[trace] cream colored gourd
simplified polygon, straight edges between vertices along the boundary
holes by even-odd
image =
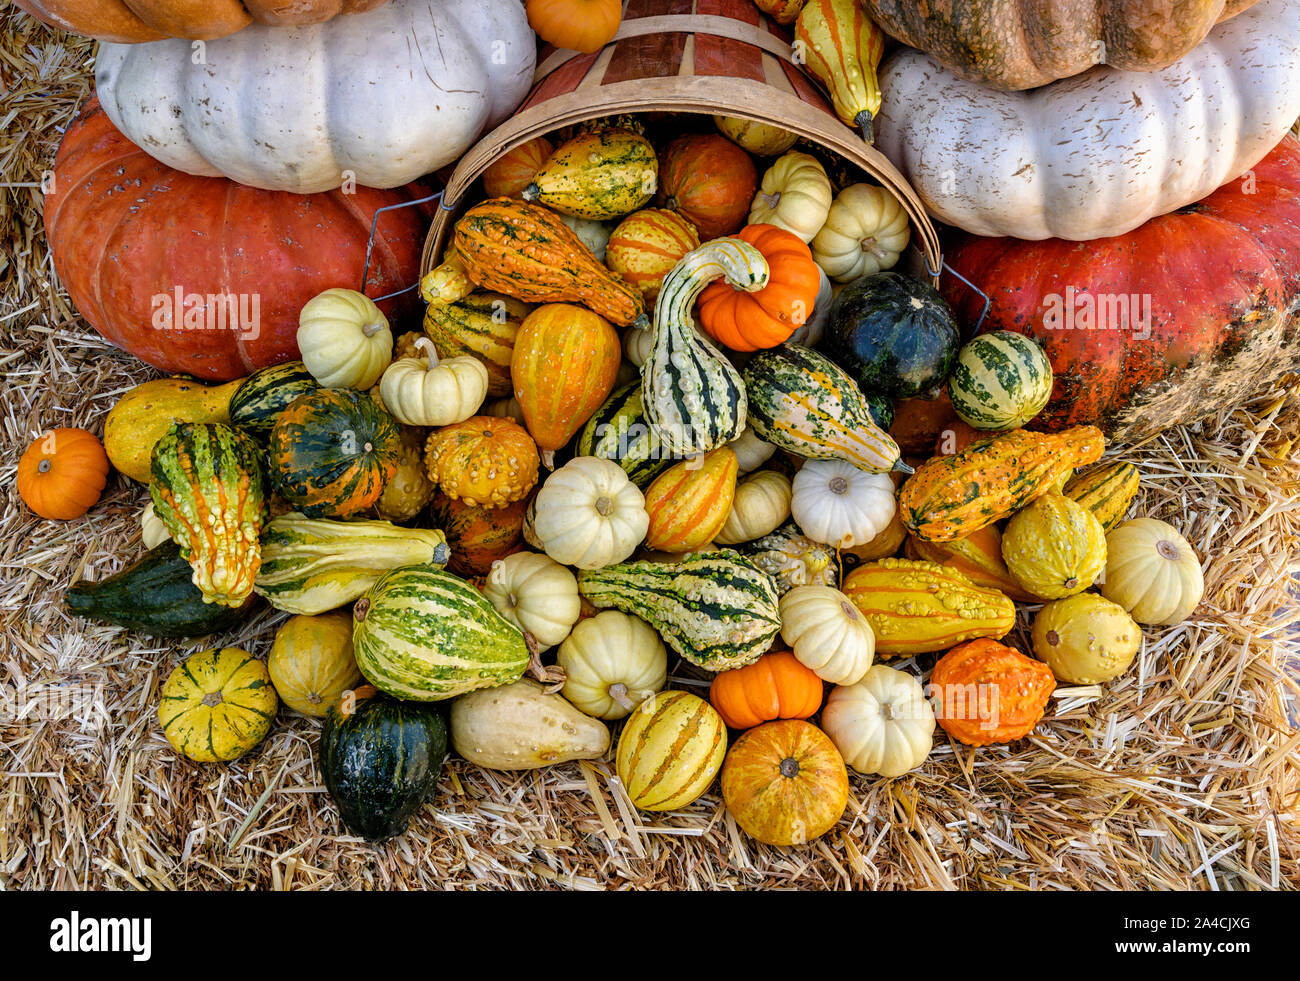
[[[666,682],[667,650],[658,633],[645,621],[617,610],[603,610],[594,617],[580,621],[560,646],[557,655],[557,664],[565,670],[566,678],[561,694],[582,711],[601,720],[623,719],[643,701],[662,689]]]
[[[522,426],[526,425],[522,409],[517,399],[514,396],[495,400],[484,405],[482,409],[483,414],[501,418],[508,418]]]
[[[502,616],[536,642],[538,650],[546,650],[562,642],[569,634],[580,616],[581,606],[576,579],[571,571],[547,556],[529,552],[519,552],[493,562],[482,588],[483,593]]]
[[[356,291],[343,288],[330,288],[311,299],[301,308],[296,338],[304,366],[321,387],[367,390],[374,386],[390,363],[394,343],[387,319],[370,298]]]
[[[1032,642],[1035,655],[1049,666],[1057,679],[1069,683],[1086,685],[1109,681],[1128,670],[1142,642],[1142,630],[1120,605],[1093,593],[1082,593],[1046,604],[1035,616],[1032,629]]]
[[[728,444],[737,457],[738,473],[745,474],[756,470],[769,460],[777,450],[775,446],[760,439],[754,432],[752,427],[746,426],[737,439]]]
[[[775,161],[762,178],[760,189],[752,203],[748,219],[749,224],[771,224],[789,231],[806,243],[811,242],[825,222],[832,204],[832,186],[821,163],[811,156],[797,151],[789,151]]]
[[[227,37],[202,43],[202,58],[191,41],[177,38],[145,44],[100,44],[95,69],[97,91],[105,112],[128,139],[168,165],[188,173],[229,178],[250,186],[309,194],[346,186],[398,187],[455,162],[482,135],[507,118],[530,89],[535,61],[535,39],[519,0],[394,0],[373,10],[302,27],[251,26]],[[357,214],[357,234],[366,235],[371,215]]]
[[[547,554],[559,563],[585,569],[597,569],[627,559],[645,537],[649,522],[644,496],[617,463],[596,457],[577,457],[550,475],[537,494],[530,528]]]
[[[1169,524],[1155,519],[1142,518],[1123,522],[1107,535],[1107,559],[1101,591],[1106,598],[1120,605],[1140,624],[1175,626],[1187,619],[1199,604],[1204,592],[1204,580],[1198,556],[1183,536]]]
[[[171,540],[171,535],[165,524],[156,513],[151,499],[141,511],[140,516],[142,542],[147,550]]]
[[[541,684],[527,677],[508,685],[474,691],[454,699],[451,704],[449,722],[451,742],[456,752],[471,763],[492,770],[532,769],[577,759],[595,759],[605,755],[610,743],[609,731],[603,723],[581,712],[558,693],[547,693]]]
[[[625,359],[639,369],[649,356],[654,344],[653,330],[629,328],[625,333],[622,340],[622,345]]]
[[[1123,234],[1153,218],[1198,201],[1226,182],[1243,175],[1277,145],[1300,114],[1300,5],[1289,0],[1263,0],[1217,27],[1187,55],[1165,70],[1135,73],[1100,65],[1085,73],[1024,92],[1000,92],[961,79],[920,51],[900,47],[883,65],[878,79],[885,99],[875,125],[875,146],[898,167],[935,218],[979,235],[1087,240]]]
[[[888,526],[896,511],[895,485],[889,473],[873,474],[860,470],[851,464],[840,460],[808,460],[794,477],[791,514],[806,536],[814,541],[842,548],[850,548],[868,543]]]
[[[798,660],[824,680],[840,685],[855,685],[871,667],[875,650],[875,638],[871,627],[847,596],[832,587],[820,585],[805,585],[791,588],[780,598],[781,635]]]
[[[882,187],[860,183],[845,187],[836,197],[831,206],[825,222],[811,243],[812,257],[834,281],[844,283],[894,267],[910,241],[909,216],[897,198]]]
[[[806,347],[815,347],[823,337],[834,297],[839,288],[833,285],[824,268],[819,265],[820,282],[812,313],[804,323],[797,328],[786,343]]]
[[[722,529],[713,539],[717,545],[731,545],[755,540],[773,532],[789,518],[792,489],[790,480],[783,475],[772,471],[761,471],[740,482],[736,487],[730,512]]]
[[[850,767],[862,774],[897,777],[923,764],[932,749],[936,718],[920,682],[910,674],[882,665],[874,665],[857,684],[833,688],[822,713],[822,726]]]
[[[390,413],[402,423],[415,426],[438,427],[464,421],[477,413],[487,395],[489,376],[485,365],[477,358],[466,356],[455,357],[440,361],[433,343],[426,337],[421,336],[415,342],[417,357],[397,359],[385,370],[380,381],[380,397]]]

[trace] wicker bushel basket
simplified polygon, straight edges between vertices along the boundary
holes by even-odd
[[[566,126],[614,114],[669,111],[729,116],[777,124],[844,158],[893,193],[911,216],[914,245],[932,276],[940,269],[940,239],[915,192],[889,161],[837,118],[827,99],[796,63],[789,30],[764,17],[750,0],[628,0],[618,34],[602,50],[590,55],[547,47],[540,55],[532,92],[513,117],[479,141],[461,160],[447,181],[442,204],[426,238],[422,268],[425,273],[437,265],[454,223],[468,203],[464,198],[474,181],[501,155],[529,140]]]

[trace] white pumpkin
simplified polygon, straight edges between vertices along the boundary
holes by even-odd
[[[807,347],[814,347],[819,343],[823,336],[836,290],[824,268],[819,264],[820,282],[812,313],[795,331],[786,343]]]
[[[95,67],[97,91],[106,114],[131,141],[161,161],[186,173],[226,177],[250,186],[304,193],[332,190],[350,182],[375,187],[397,187],[454,162],[486,131],[507,118],[529,91],[535,64],[535,39],[519,0],[394,0],[376,9],[305,27],[253,26],[197,48],[187,39],[170,39],[141,44],[101,43]]]
[[[648,358],[654,344],[654,334],[653,330],[630,327],[625,330],[622,340],[622,346],[625,360],[639,369]]]
[[[910,674],[882,665],[872,667],[858,683],[833,689],[822,712],[821,723],[848,765],[861,774],[897,777],[921,765],[931,752],[936,721],[933,710],[919,681]]]
[[[505,619],[533,638],[539,651],[548,649],[562,642],[569,634],[580,616],[581,606],[576,579],[573,573],[547,556],[529,552],[518,552],[493,562],[481,591]]]
[[[374,386],[390,363],[393,349],[393,339],[386,317],[369,297],[350,289],[330,288],[311,299],[301,308],[296,338],[303,364],[316,381],[326,388],[345,388],[367,390]]]
[[[750,224],[771,224],[789,231],[806,243],[812,241],[826,220],[832,201],[832,185],[823,167],[816,158],[798,151],[789,151],[775,161],[764,175],[758,192],[753,200],[748,218]]]
[[[842,548],[850,548],[868,543],[887,527],[896,510],[895,484],[888,473],[876,474],[865,472],[843,460],[808,460],[794,477],[791,514],[806,536],[814,541]]]
[[[548,555],[560,563],[584,569],[595,569],[627,559],[645,537],[649,523],[643,494],[615,462],[588,456],[573,459],[548,477],[536,495],[531,530]]]
[[[487,395],[489,376],[485,366],[477,357],[461,356],[440,361],[433,343],[425,336],[414,341],[420,356],[397,359],[385,370],[380,381],[380,397],[389,412],[402,423],[415,426],[440,427],[464,421],[477,413]]]
[[[152,549],[159,545],[172,540],[170,532],[162,520],[157,515],[151,499],[141,511],[140,517],[142,541],[146,549]]]
[[[1215,27],[1207,39],[1171,67],[1149,73],[1102,67],[1025,92],[999,92],[961,79],[918,50],[901,48],[883,64],[878,79],[885,100],[875,122],[875,144],[902,172],[935,218],[980,235],[1085,240],[1123,234],[1152,218],[1193,203],[1249,170],[1277,145],[1300,114],[1300,4],[1290,0],[1260,0],[1254,6]]]
[[[612,231],[610,226],[600,221],[560,213],[556,216],[574,232],[578,238],[596,257],[602,264],[605,260],[607,247]]]
[[[1204,580],[1199,558],[1189,543],[1172,525],[1156,519],[1140,518],[1122,522],[1106,536],[1106,564],[1100,590],[1103,596],[1122,607],[1140,624],[1174,626],[1186,620],[1199,604],[1204,592]]]
[[[799,585],[783,594],[779,602],[782,637],[798,660],[824,680],[838,685],[852,685],[861,679],[872,665],[875,649],[875,637],[870,625],[849,598],[837,589],[823,585]]]
[[[606,610],[577,624],[557,652],[557,662],[567,673],[561,694],[582,711],[597,718],[612,720],[624,718],[642,702],[665,686],[667,671],[667,651],[659,634],[643,620],[616,610]]]
[[[832,203],[826,222],[811,243],[812,257],[833,280],[844,283],[894,267],[910,241],[909,216],[896,196],[880,186],[857,183],[844,188]]]
[[[753,541],[773,532],[790,517],[791,481],[783,475],[772,471],[759,471],[736,485],[732,506],[722,530],[714,537],[716,545],[731,545]]]
[[[492,401],[483,406],[482,410],[483,414],[497,417],[510,419],[522,426],[526,426],[522,408],[515,397],[507,397]]]
[[[751,427],[746,426],[737,439],[727,444],[737,456],[739,474],[748,473],[760,467],[770,459],[776,451],[775,446],[762,440],[756,435]]]

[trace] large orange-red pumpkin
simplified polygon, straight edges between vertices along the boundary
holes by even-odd
[[[684,135],[671,142],[660,156],[656,202],[661,206],[680,213],[694,223],[702,242],[734,232],[744,224],[758,185],[758,175],[752,160],[746,152],[719,134]]]
[[[719,672],[710,685],[710,701],[730,728],[749,729],[766,722],[781,719],[805,719],[815,714],[821,706],[824,690],[821,678],[788,651],[773,651],[745,667]]]

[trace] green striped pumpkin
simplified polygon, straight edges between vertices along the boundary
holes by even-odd
[[[676,653],[698,666],[716,672],[750,664],[768,650],[780,627],[777,588],[773,578],[738,553],[728,549],[693,554],[676,563],[627,562],[579,572],[579,592],[597,608],[613,607],[649,622]]]
[[[515,338],[521,324],[531,310],[530,305],[505,294],[487,291],[476,291],[454,303],[430,303],[426,309],[423,322],[424,333],[432,340],[440,358],[444,360],[461,356],[474,357],[484,364],[489,373],[488,394],[497,398],[513,394],[511,363]]]
[[[446,566],[451,554],[442,530],[400,527],[384,520],[346,521],[307,518],[299,513],[290,513],[270,520],[261,537],[262,561],[254,589],[277,609],[296,614],[313,615],[333,610],[361,597],[385,572],[400,567],[423,564]]]
[[[707,452],[739,437],[746,424],[747,394],[739,372],[711,341],[696,332],[691,311],[699,295],[710,282],[722,276],[734,288],[753,291],[765,287],[769,274],[766,260],[755,247],[737,239],[723,238],[706,244],[684,256],[663,281],[655,309],[652,348],[641,369],[645,412],[663,444],[673,453],[685,457]]]
[[[675,457],[664,448],[645,415],[642,388],[639,382],[634,382],[614,392],[588,421],[579,436],[574,456],[595,456],[618,463],[634,484],[643,490],[661,473],[673,465]]]
[[[1041,347],[1033,339],[1007,330],[978,335],[962,347],[947,383],[953,407],[958,416],[975,429],[999,431],[1023,426],[1037,415],[1049,401],[1053,386],[1053,374],[1050,362]]]
[[[276,420],[281,412],[300,396],[319,389],[320,385],[299,360],[263,368],[253,373],[239,386],[231,400],[229,408],[231,424],[264,442],[268,438]]]
[[[757,353],[745,366],[743,378],[749,397],[749,424],[760,438],[790,452],[809,459],[840,459],[868,472],[911,471],[900,461],[899,446],[874,421],[869,403],[848,374],[823,355],[803,346],[787,344]]]
[[[1140,478],[1138,468],[1131,463],[1117,462],[1107,466],[1096,468],[1067,482],[1064,488],[1064,495],[1090,510],[1102,525],[1106,532],[1113,530],[1125,517],[1138,490]]]
[[[488,599],[464,581],[432,564],[400,568],[383,575],[354,606],[354,655],[360,670],[375,688],[404,700],[433,701],[451,698],[469,691],[508,684],[521,676],[530,659],[523,633],[500,616]]]

